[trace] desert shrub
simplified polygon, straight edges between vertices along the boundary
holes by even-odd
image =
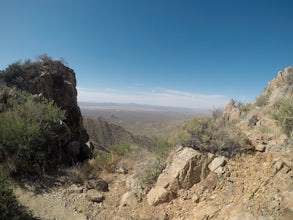
[[[9,169],[14,172],[21,171],[26,172],[30,172],[34,164],[42,165],[49,159],[48,154],[47,141],[51,134],[51,126],[52,126],[65,118],[65,113],[52,102],[44,99],[40,101],[35,101],[33,97],[25,93],[20,93],[17,98],[9,98],[2,112],[0,112],[0,162],[13,162],[11,163],[7,163]]]
[[[116,166],[118,161],[119,161],[119,157],[115,154],[112,152],[101,152],[103,151],[96,153],[95,160],[95,162],[97,169],[101,170],[105,170],[112,173]]]
[[[216,121],[210,118],[194,118],[184,122],[179,130],[174,134],[175,140],[175,144],[179,144],[185,147],[191,147],[197,150],[215,153],[225,153],[226,156],[230,156],[237,151],[243,146],[249,144],[248,138],[238,129],[230,122],[223,119]]]
[[[256,100],[256,105],[260,107],[266,105],[268,103],[269,97],[268,95],[263,95],[259,96]]]
[[[148,166],[144,171],[143,173],[142,173],[138,176],[139,180],[142,185],[142,186],[146,187],[150,187],[155,184],[159,176],[164,169],[166,165],[165,164],[165,163],[160,160],[158,160]]]
[[[10,184],[7,173],[4,170],[2,166],[0,166],[0,219],[22,220],[26,220],[33,219],[25,208],[18,203],[14,194],[9,186]]]
[[[210,135],[212,132],[214,125],[212,118],[204,117],[202,118],[195,118],[185,121],[182,125],[179,131],[175,133],[175,139],[177,140],[177,144],[179,144],[183,146],[186,146],[202,150],[207,149],[210,145]]]
[[[166,139],[162,138],[156,138],[153,150],[155,154],[158,159],[163,160],[167,158],[172,148],[172,144],[167,141]]]
[[[293,131],[293,100],[291,99],[284,99],[282,100],[281,100],[277,103],[274,105],[275,109],[273,116],[276,120],[278,120],[280,125],[281,125],[283,132],[284,132],[289,136],[291,136]]]

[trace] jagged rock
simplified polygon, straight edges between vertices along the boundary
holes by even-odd
[[[97,189],[95,190],[105,192],[109,191],[108,184],[107,182],[101,179],[90,179],[92,180],[88,180],[85,185],[86,185],[86,188],[90,190],[91,189]]]
[[[226,158],[223,156],[219,156],[221,157],[216,157],[208,166],[208,167],[211,171],[216,173],[218,174],[222,174],[224,173],[224,169],[223,166],[225,163],[226,162]]]
[[[167,165],[165,169],[159,177],[156,184],[150,191],[147,195],[147,200],[150,205],[157,205],[161,203],[169,201],[176,197],[179,189],[188,189],[196,183],[197,183],[206,176],[207,172],[206,162],[207,160],[207,156],[200,153],[194,149],[190,148],[177,147],[168,159]]]
[[[88,190],[86,195],[85,197],[88,201],[95,202],[99,203],[103,201],[105,198],[101,193],[93,189],[89,190]]]
[[[226,106],[223,112],[222,117],[230,121],[234,121],[239,119],[240,113],[240,112],[239,108],[236,107],[235,102],[233,99],[231,100],[230,100],[228,104]]]

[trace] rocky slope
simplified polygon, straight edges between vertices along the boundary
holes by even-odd
[[[292,87],[291,80],[293,76],[292,68],[288,68],[270,83],[262,95],[265,99],[252,104],[237,106],[233,100],[227,106],[222,117],[232,122],[248,136],[253,147],[250,151],[239,153],[229,158],[209,153],[201,153],[193,149],[179,147],[174,150],[167,160],[167,165],[159,177],[157,183],[152,187],[147,187],[142,184],[139,178],[140,174],[145,172],[154,158],[148,151],[133,152],[131,156],[122,160],[119,165],[127,167],[128,173],[109,173],[105,172],[99,173],[100,177],[108,182],[110,191],[103,191],[98,189],[92,190],[86,183],[78,185],[73,184],[69,181],[58,181],[58,178],[54,178],[55,183],[52,191],[46,190],[41,195],[32,195],[30,190],[16,188],[16,192],[22,204],[26,204],[32,209],[35,216],[45,219],[124,219],[193,220],[208,220],[212,219],[219,220],[288,220],[293,218],[293,145],[292,138],[284,133],[279,122],[272,117],[277,102],[282,98],[292,98]],[[58,213],[53,213],[47,210],[56,210],[58,206],[68,214]],[[96,200],[89,199],[89,194],[95,196]],[[33,200],[38,201],[39,206],[34,205]]]

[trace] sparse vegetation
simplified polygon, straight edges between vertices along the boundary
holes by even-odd
[[[185,147],[191,147],[198,150],[216,153],[216,152],[228,154],[230,156],[237,151],[242,147],[249,144],[248,138],[242,133],[230,122],[223,119],[215,121],[211,118],[203,117],[205,118],[195,118],[188,120],[184,122],[179,130],[174,134],[175,140],[175,144],[179,144]]]
[[[274,118],[279,121],[279,123],[281,126],[284,133],[290,137],[292,136],[293,130],[293,100],[291,99],[284,99],[275,104],[275,112],[273,115]]]
[[[141,175],[139,175],[139,179],[141,183],[144,187],[150,187],[155,184],[159,176],[164,169],[165,167],[165,163],[160,160],[156,160],[155,162],[149,165]]]

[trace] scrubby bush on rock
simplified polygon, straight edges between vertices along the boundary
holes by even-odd
[[[32,167],[37,165],[42,167],[51,163],[55,160],[51,155],[55,149],[51,149],[53,141],[57,142],[58,134],[54,133],[53,128],[61,122],[65,117],[64,111],[58,108],[53,101],[49,101],[45,99],[35,100],[33,96],[23,92],[19,92],[15,98],[11,97],[7,99],[7,103],[0,103],[1,107],[0,118],[0,162],[4,162],[11,172],[16,172],[20,171],[27,172],[33,172]]]

